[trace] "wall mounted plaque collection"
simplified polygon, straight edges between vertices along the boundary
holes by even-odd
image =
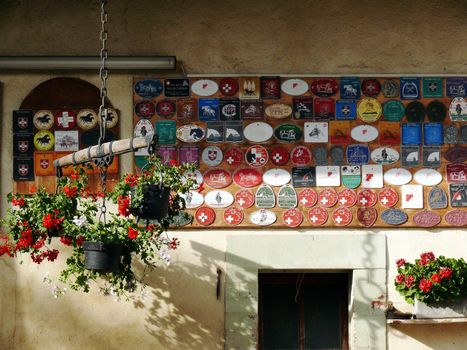
[[[36,177],[49,176],[55,176],[54,160],[70,153],[89,146],[97,144],[99,136],[98,117],[95,110],[89,109],[83,109],[77,110],[65,108],[57,110],[35,110],[25,109],[13,111],[13,154],[14,158],[13,177],[14,181],[34,181]],[[110,108],[107,123],[106,141],[111,141],[118,138],[118,123],[119,117],[117,111]],[[118,174],[118,157],[116,157],[109,169],[110,174]],[[65,176],[70,171],[72,167],[63,168]],[[97,168],[93,173],[98,173]]]
[[[159,137],[158,153],[164,161],[195,162],[199,164],[199,174],[202,190],[187,196],[189,210],[195,217],[194,226],[213,227],[258,227],[268,225],[279,227],[443,227],[466,226],[467,219],[467,78],[419,78],[415,77],[373,78],[345,77],[340,78],[252,76],[248,77],[187,78],[183,79],[134,78],[134,135],[139,136],[156,132]],[[145,164],[144,151],[135,155],[135,164],[139,167]],[[67,130],[62,124],[59,130]],[[44,141],[47,135],[39,135]]]

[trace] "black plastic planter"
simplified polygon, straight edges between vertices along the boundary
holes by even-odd
[[[109,272],[115,272],[119,270],[119,266],[122,253],[122,245],[115,243],[96,242],[92,242],[84,241],[83,246],[85,257],[85,268],[90,270],[94,270],[98,272],[104,273]]]
[[[158,220],[162,219],[166,217],[168,213],[169,203],[170,189],[166,187],[161,187],[158,185],[147,185],[143,187],[143,199],[141,207],[131,209],[132,214],[136,216],[141,219],[150,220]]]

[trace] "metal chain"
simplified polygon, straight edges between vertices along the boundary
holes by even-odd
[[[105,7],[107,0],[101,0],[101,11],[100,15],[101,23],[100,39],[102,44],[100,52],[101,65],[99,73],[101,81],[100,95],[101,99],[101,104],[99,108],[100,128],[100,134],[98,142],[99,150],[99,159],[95,159],[95,163],[99,168],[101,180],[101,189],[103,194],[102,199],[102,205],[100,208],[100,213],[99,220],[106,222],[106,214],[107,210],[106,205],[106,194],[107,176],[108,166],[111,161],[110,157],[104,157],[101,153],[101,146],[104,142],[106,134],[107,120],[108,109],[106,107],[108,70],[106,66],[106,61],[108,56],[108,52],[106,45],[108,37],[108,33],[105,26],[107,22],[107,14]]]
[[[107,119],[107,115],[108,111],[106,107],[107,91],[107,86],[108,70],[106,66],[106,61],[108,57],[108,51],[106,45],[108,38],[108,33],[106,29],[107,17],[107,13],[105,7],[107,0],[101,0],[101,15],[100,13],[101,25],[100,38],[102,46],[100,52],[101,65],[99,73],[101,81],[100,95],[101,99],[101,104],[99,108],[100,126],[100,131],[99,146],[104,142],[106,134]]]

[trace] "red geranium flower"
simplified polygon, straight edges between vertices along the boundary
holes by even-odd
[[[21,207],[22,206],[25,204],[25,201],[23,197],[19,197],[21,198],[14,198],[12,199],[12,203],[13,205]]]
[[[442,279],[446,279],[451,277],[452,275],[452,269],[450,268],[444,267],[440,269],[439,274]]]
[[[67,197],[71,198],[76,196],[77,194],[78,188],[75,186],[71,187],[65,186],[63,189],[63,190]]]
[[[43,226],[47,229],[53,229],[55,226],[55,221],[51,213],[47,213],[43,218]]]
[[[431,290],[432,286],[433,285],[431,281],[426,279],[421,279],[419,286],[420,290],[424,292],[424,293],[428,293]]]
[[[67,235],[65,236],[60,236],[60,241],[65,245],[70,246],[72,242],[72,237]]]
[[[131,213],[129,209],[130,201],[129,197],[127,196],[119,196],[118,199],[117,204],[118,202],[118,210],[119,214],[126,217],[130,215]]]
[[[434,256],[433,252],[424,252],[426,253],[422,253],[420,257],[422,259],[419,262],[419,264],[424,265],[428,264],[431,261],[435,260],[435,256]]]
[[[406,262],[406,260],[401,258],[401,259],[396,260],[396,264],[397,268],[399,268],[405,266]]]
[[[137,238],[139,233],[138,232],[138,231],[131,227],[129,227],[128,230],[128,237],[131,239],[135,239]]]
[[[415,281],[415,277],[411,275],[410,275],[405,278],[405,286],[410,289],[413,285]]]
[[[435,273],[436,274],[432,274],[431,278],[431,282],[432,281],[435,283],[441,283],[442,279],[440,276],[441,275],[439,275]]]
[[[396,277],[396,281],[399,285],[400,284],[404,283],[405,277],[403,274],[398,274]]]

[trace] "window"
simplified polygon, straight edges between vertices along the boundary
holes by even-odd
[[[348,275],[341,273],[280,273],[261,273],[259,277],[259,350],[320,350],[348,349]]]

